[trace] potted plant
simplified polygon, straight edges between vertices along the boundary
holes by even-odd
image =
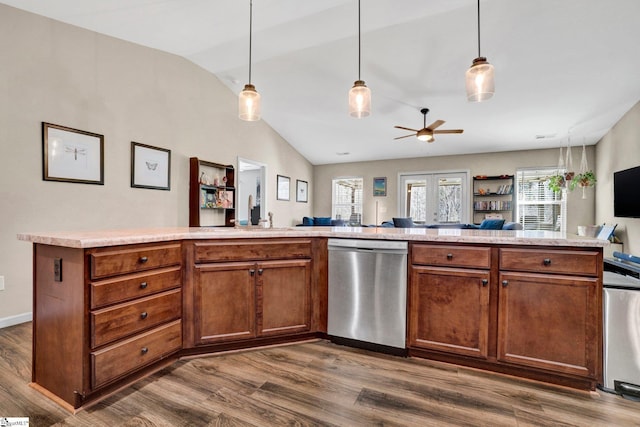
[[[556,193],[558,193],[564,188],[566,183],[565,179],[564,174],[557,174],[548,178],[548,181],[547,179],[549,189],[550,189]]]
[[[570,183],[570,190],[574,189],[578,186],[583,188],[588,187],[592,187],[596,184],[597,180],[595,175],[593,171],[590,170],[583,173],[577,174],[574,178]]]

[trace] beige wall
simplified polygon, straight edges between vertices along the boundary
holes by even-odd
[[[30,312],[32,301],[31,245],[15,239],[18,232],[99,229],[188,225],[188,158],[194,156],[214,162],[237,165],[237,156],[267,164],[267,202],[276,226],[290,225],[311,212],[312,204],[296,203],[293,190],[290,202],[275,201],[275,174],[290,176],[295,190],[295,178],[312,182],[312,166],[265,122],[247,123],[237,119],[237,97],[210,73],[182,58],[122,41],[0,5],[0,167],[0,276],[4,276],[6,289],[0,292],[0,321]],[[105,138],[105,186],[42,181],[42,121],[102,134]],[[171,191],[130,188],[130,146],[131,140],[172,150]]]
[[[378,205],[378,223],[398,215],[398,173],[415,172],[468,171],[471,177],[477,175],[490,175],[513,174],[517,168],[532,167],[557,166],[559,149],[519,151],[483,154],[430,157],[314,166],[314,191],[315,197],[314,216],[327,216],[331,214],[331,193],[330,189],[333,177],[364,177],[364,201],[363,224],[372,224],[376,222],[376,201]],[[568,194],[568,208],[567,228],[569,232],[575,233],[578,225],[593,224],[595,216],[594,209],[594,189],[590,187],[587,191],[587,199],[583,201],[581,191],[575,191]],[[387,197],[373,197],[372,184],[374,177],[383,177],[387,176]],[[572,152],[574,166],[580,164],[581,151],[573,147]],[[588,164],[594,165],[594,147],[590,145],[587,149]]]
[[[633,167],[640,166],[640,101],[598,142],[596,153],[596,174],[598,181],[596,188],[596,223],[618,224],[616,234],[624,244],[623,251],[640,256],[640,218],[624,218],[614,217],[613,208],[613,172]],[[636,196],[640,198],[640,186]]]

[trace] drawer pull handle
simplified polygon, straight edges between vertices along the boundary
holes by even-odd
[[[255,269],[250,269],[249,271],[251,276],[254,276],[255,274]]]
[[[263,269],[259,269],[258,272],[259,275],[262,275],[263,273]]]
[[[509,286],[508,285],[508,280],[503,280],[502,282],[502,286],[505,287]]]
[[[450,253],[449,252],[446,256],[448,260],[452,260],[453,258],[453,254]]]
[[[546,257],[543,261],[543,263],[546,267],[547,266],[551,265],[551,259],[547,258]]]
[[[143,256],[139,258],[139,262],[143,264],[147,262],[148,261],[148,257],[144,256]]]
[[[140,318],[144,320],[145,319],[148,317],[148,313],[147,312],[143,312],[140,314]]]
[[[141,352],[142,355],[144,355],[148,353],[148,348],[146,347],[142,347]]]
[[[140,283],[140,289],[146,289],[148,285],[147,282],[144,282]]]
[[[482,279],[481,284],[482,282],[482,286],[487,286],[488,284],[488,280],[486,279]]]

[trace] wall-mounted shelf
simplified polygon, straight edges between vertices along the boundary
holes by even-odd
[[[235,189],[234,185],[235,171],[233,165],[225,165],[201,160],[192,156],[190,160],[189,199],[189,227],[212,226],[224,226],[231,227],[235,225]]]

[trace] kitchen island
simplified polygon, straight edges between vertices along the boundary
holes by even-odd
[[[602,249],[606,241],[542,231],[512,231],[327,227],[248,228],[177,228],[21,234],[17,238],[34,243],[33,386],[72,411],[87,406],[183,357],[327,337],[327,238],[383,239],[409,241],[407,350],[410,356],[440,360],[585,389],[594,389],[602,376]]]

